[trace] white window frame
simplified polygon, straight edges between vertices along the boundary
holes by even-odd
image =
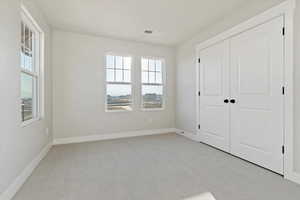
[[[31,15],[24,5],[21,5],[21,22],[23,23],[33,31],[35,35],[34,40],[34,44],[32,52],[33,52],[33,65],[34,69],[33,71],[27,70],[21,67],[21,62],[20,65],[20,78],[22,73],[32,76],[34,78],[33,93],[33,103],[32,108],[33,118],[29,120],[23,121],[22,114],[22,106],[20,110],[21,118],[21,126],[24,127],[29,125],[36,121],[38,121],[42,119],[44,115],[44,105],[43,100],[44,92],[42,89],[44,85],[43,79],[44,63],[44,33],[38,24]],[[22,45],[20,41],[20,47]],[[21,87],[20,90],[21,92]]]
[[[105,105],[105,112],[110,113],[130,112],[134,111],[134,91],[133,82],[134,84],[133,69],[134,57],[131,55],[120,53],[109,52],[105,54],[104,59],[104,67],[105,75],[104,79],[105,81],[105,85],[104,89],[105,93],[104,98],[105,98],[104,103],[105,101],[104,107]],[[131,109],[129,110],[110,110],[108,109],[107,94],[107,86],[108,84],[123,85],[130,85],[131,89]],[[117,57],[115,56],[125,57],[129,57],[131,58],[130,77],[130,82],[121,82],[107,81],[107,68],[108,70],[107,63],[107,56],[112,56]]]
[[[165,58],[160,57],[146,56],[142,56],[140,59],[140,66],[141,74],[140,72],[141,79],[141,83],[140,81],[141,87],[140,91],[141,99],[141,104],[140,106],[142,111],[148,112],[155,111],[161,111],[165,110],[166,106],[166,96],[167,98],[166,92],[167,94],[166,87],[166,67]],[[142,60],[145,59],[160,60],[162,63],[162,67],[161,71],[162,75],[162,82],[161,84],[153,83],[143,83],[142,76],[143,71],[142,66]],[[162,97],[163,99],[161,108],[144,108],[143,91],[143,85],[154,86],[162,86],[163,88],[163,92]]]

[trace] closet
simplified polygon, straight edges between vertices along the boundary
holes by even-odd
[[[284,16],[279,16],[259,25],[224,40],[218,42],[204,49],[198,50],[198,55],[200,59],[199,70],[199,88],[200,92],[199,101],[199,135],[201,141],[215,147],[278,173],[283,174],[283,156],[284,132],[284,38],[283,30],[284,24]]]

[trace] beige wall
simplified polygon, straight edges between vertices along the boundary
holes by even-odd
[[[175,128],[175,63],[174,50],[170,48],[139,43],[123,41],[74,33],[59,31],[54,31],[53,36],[53,89],[54,93],[53,100],[54,105],[53,128],[55,138],[61,138],[114,133],[138,130],[143,130],[167,128]],[[140,85],[138,84],[133,86],[134,100],[135,104],[134,111],[128,112],[105,113],[105,71],[104,60],[106,52],[112,52],[132,55],[134,59],[133,64],[134,75],[133,79],[139,82],[140,78],[140,56],[155,56],[164,57],[166,61],[167,73],[167,85],[166,89],[167,95],[165,110],[161,111],[144,112],[140,110]]]
[[[52,97],[50,52],[51,42],[51,31],[40,13],[32,3],[28,0],[23,2],[45,32],[46,39],[45,70],[45,118],[26,127],[21,127],[20,100],[20,46],[20,7],[21,5],[19,0],[0,0],[0,11],[1,15],[0,20],[1,27],[0,32],[0,89],[0,105],[1,109],[0,122],[1,129],[0,130],[0,196],[31,161],[38,155],[45,145],[52,141],[51,131],[52,117],[51,115],[52,111],[51,101]],[[50,128],[50,134],[46,136],[46,128]]]
[[[281,0],[268,0],[259,2],[259,4],[252,4],[252,5],[234,12],[233,14],[224,18],[224,20],[206,29],[187,42],[177,47],[177,74],[177,87],[176,122],[177,128],[196,133],[196,101],[195,96],[196,84],[196,80],[195,57],[196,59],[195,47],[198,43],[214,36],[244,21],[281,2]],[[295,160],[295,170],[300,173],[300,77],[300,70],[298,66],[300,65],[300,0],[296,0],[297,5],[295,19],[295,72],[295,115],[295,152],[294,156]]]

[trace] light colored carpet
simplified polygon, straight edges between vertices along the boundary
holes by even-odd
[[[182,200],[192,198],[206,192],[212,192],[217,200],[300,200],[300,186],[285,180],[280,176],[200,143],[195,142],[174,134],[166,134],[164,135],[150,136],[68,145],[54,146],[29,179],[17,194],[14,200]]]

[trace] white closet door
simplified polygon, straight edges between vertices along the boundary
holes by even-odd
[[[272,170],[278,173],[283,173],[283,157],[282,153],[283,137],[283,97],[282,93],[284,64],[283,51],[284,38],[282,34],[283,21],[283,17],[279,17],[241,34],[231,39],[231,99],[235,99],[237,103],[231,103],[231,153],[237,156]]]
[[[201,61],[200,64],[200,93],[201,91],[200,100],[200,135],[201,141],[225,151],[229,151],[229,103],[224,103],[224,99],[228,99],[229,95],[229,41],[219,43],[201,51],[200,54]]]

